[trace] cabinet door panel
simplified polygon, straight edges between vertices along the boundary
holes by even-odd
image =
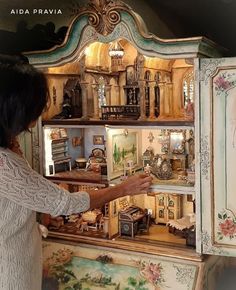
[[[201,240],[203,253],[229,255],[236,256],[236,174],[235,170],[236,160],[236,58],[230,58],[226,59],[204,59],[200,60],[200,116],[200,170],[201,174],[200,181],[200,185],[202,208],[202,219]]]
[[[34,127],[30,129],[30,132],[23,132],[19,137],[19,141],[21,149],[22,150],[25,157],[33,169],[40,173],[42,173],[42,155],[41,148],[42,148],[41,144],[42,138],[39,136],[42,136],[41,129],[41,124],[40,126],[41,119],[39,119],[39,120]]]

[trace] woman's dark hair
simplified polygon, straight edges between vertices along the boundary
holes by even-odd
[[[48,88],[46,78],[43,73],[37,70],[31,65],[27,63],[24,58],[16,58],[10,61],[0,57],[0,146],[2,147],[9,148],[13,139],[22,132],[28,130],[31,123],[37,120],[46,106],[48,101]]]

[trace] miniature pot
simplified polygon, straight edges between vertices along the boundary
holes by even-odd
[[[86,167],[87,160],[84,158],[78,158],[74,161],[76,161],[76,164],[78,168],[83,169]]]

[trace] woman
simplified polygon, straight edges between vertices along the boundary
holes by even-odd
[[[29,167],[21,152],[17,142],[17,137],[21,132],[26,131],[35,124],[48,102],[47,83],[44,75],[28,64],[14,62],[5,64],[0,58],[0,290],[41,290],[41,238],[36,221],[36,211],[50,214],[54,216],[71,214],[85,211],[91,208],[97,208],[109,201],[128,194],[132,195],[146,191],[150,185],[152,179],[146,175],[133,176],[119,185],[95,191],[70,193],[47,180]]]

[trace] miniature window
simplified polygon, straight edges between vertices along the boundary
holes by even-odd
[[[104,207],[104,215],[107,217],[109,217],[109,203],[106,203]]]
[[[185,75],[183,79],[183,89],[184,103],[184,107],[186,107],[189,99],[192,104],[194,101],[194,84],[193,73],[192,69],[189,73],[189,70]]]
[[[155,76],[155,80],[157,83],[161,81],[161,73],[160,72],[156,72]]]
[[[149,70],[145,72],[145,74],[144,78],[146,81],[150,81],[151,79],[151,72]]]

